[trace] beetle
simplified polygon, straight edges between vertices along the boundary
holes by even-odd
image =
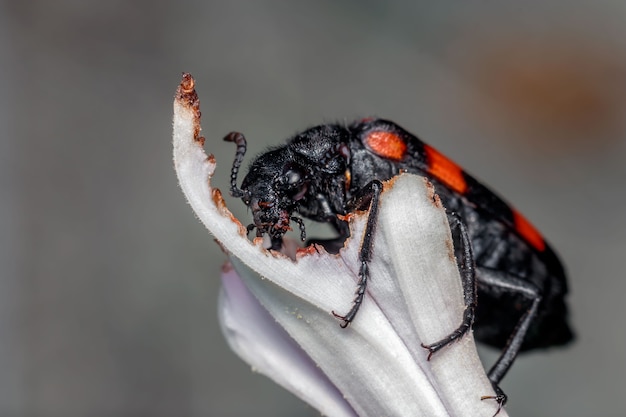
[[[248,232],[256,229],[256,236],[269,235],[272,250],[279,250],[292,221],[299,225],[302,241],[306,239],[304,223],[295,213],[318,222],[330,223],[339,235],[337,239],[315,242],[323,245],[327,251],[337,253],[349,235],[349,228],[344,216],[352,211],[369,209],[364,238],[359,252],[360,272],[352,308],[344,316],[333,312],[346,328],[355,318],[363,301],[370,275],[368,265],[373,248],[371,237],[377,221],[378,204],[383,182],[405,171],[429,178],[447,212],[462,280],[465,304],[461,325],[444,339],[422,347],[428,350],[428,358],[472,329],[477,340],[502,350],[501,354],[487,374],[497,395],[481,397],[495,399],[500,409],[508,399],[498,386],[520,351],[566,344],[573,339],[565,298],[568,291],[564,268],[558,257],[539,232],[518,211],[444,155],[391,121],[367,117],[349,125],[323,124],[298,133],[283,144],[257,156],[239,188],[236,180],[246,151],[246,139],[241,133],[233,132],[223,138],[237,145],[230,181],[230,195],[240,198],[252,210],[253,222],[248,227]]]

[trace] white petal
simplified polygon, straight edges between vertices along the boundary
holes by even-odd
[[[353,417],[357,416],[337,388],[324,374],[315,363],[270,315],[243,283],[237,273],[231,267],[222,273],[222,288],[219,309],[222,329],[232,349],[255,369],[272,377],[275,381],[318,409],[323,415],[342,417]]]
[[[491,416],[497,408],[493,401],[480,401],[481,395],[494,395],[477,355],[471,335],[435,354],[431,362],[426,361],[427,353],[419,343],[433,343],[452,331],[460,322],[463,306],[459,274],[453,258],[449,227],[444,212],[434,201],[431,187],[420,177],[404,174],[388,184],[383,195],[371,266],[371,281],[359,315],[348,329],[341,329],[330,311],[345,312],[350,308],[358,272],[357,255],[366,215],[353,216],[351,241],[337,257],[324,252],[300,253],[297,262],[261,249],[259,238],[254,245],[245,236],[245,230],[226,208],[218,190],[210,188],[210,178],[215,168],[214,158],[205,156],[199,136],[199,110],[192,79],[187,76],[178,91],[174,104],[174,161],[181,188],[201,221],[232,255],[232,262],[250,291],[278,324],[296,341],[304,353],[293,355],[292,346],[280,348],[290,351],[281,362],[281,349],[270,362],[271,352],[266,350],[267,358],[256,361],[250,359],[256,347],[256,338],[245,334],[249,331],[270,332],[269,327],[261,325],[254,331],[235,312],[242,306],[233,304],[234,297],[225,297],[223,317],[230,343],[261,372],[279,381],[314,406],[330,415],[350,415],[352,408],[359,416],[410,415],[446,416]],[[302,377],[302,373],[311,368],[311,359],[327,379],[307,391],[307,384],[290,382]],[[335,408],[337,389],[349,404]],[[327,381],[336,387],[330,390]]]

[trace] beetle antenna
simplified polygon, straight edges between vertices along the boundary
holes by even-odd
[[[298,217],[293,216],[289,218],[299,225],[301,241],[302,239],[303,243],[306,239],[306,235],[305,226],[302,219]]]
[[[238,132],[232,132],[224,137],[224,141],[233,142],[235,143],[237,147],[235,157],[231,171],[230,186],[230,193],[232,197],[240,198],[244,196],[245,192],[237,187],[237,178],[238,172],[244,158],[245,152],[246,154],[247,144],[244,135]]]

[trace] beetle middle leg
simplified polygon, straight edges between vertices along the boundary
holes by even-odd
[[[460,237],[461,259],[459,265],[459,269],[461,277],[464,297],[465,308],[462,321],[458,328],[442,339],[434,343],[427,345],[423,343],[420,345],[429,351],[428,360],[430,360],[433,354],[453,342],[458,340],[466,334],[471,328],[474,321],[477,298],[476,275],[476,269],[473,256],[472,247],[467,227],[457,213],[449,212],[448,218],[452,231],[458,231]]]

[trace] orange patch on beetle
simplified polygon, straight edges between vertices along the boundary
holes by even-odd
[[[373,131],[367,135],[364,142],[371,151],[381,157],[393,160],[399,160],[403,159],[407,151],[407,146],[405,140],[397,134],[385,131]]]
[[[463,194],[467,191],[468,186],[463,174],[463,170],[458,165],[435,149],[428,145],[424,145],[424,149],[426,157],[428,173],[432,175],[456,192]]]
[[[539,251],[544,251],[546,245],[544,240],[542,236],[532,224],[524,217],[520,213],[513,209],[513,220],[514,226],[516,230],[520,235],[524,239],[536,249]]]

